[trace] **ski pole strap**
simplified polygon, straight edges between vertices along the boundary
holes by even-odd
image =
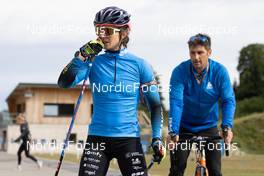
[[[148,171],[151,169],[154,164],[154,159],[152,158],[150,163],[147,168]]]

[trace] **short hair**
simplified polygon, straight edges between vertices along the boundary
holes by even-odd
[[[211,38],[208,36],[210,35],[204,34],[199,33],[194,36],[190,37],[190,40],[189,38],[188,44],[189,48],[194,46],[195,47],[200,45],[205,47],[207,49],[211,49]]]

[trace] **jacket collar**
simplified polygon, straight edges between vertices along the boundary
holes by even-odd
[[[109,55],[118,56],[122,56],[126,54],[127,53],[127,49],[125,48],[123,48],[117,51],[113,51],[105,50],[105,54]]]

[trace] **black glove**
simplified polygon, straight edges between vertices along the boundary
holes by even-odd
[[[166,154],[166,149],[163,145],[161,140],[158,138],[154,138],[152,139],[152,143],[151,145],[153,149],[154,152],[153,156],[153,160],[154,162],[158,162],[159,165],[161,161],[165,158]]]
[[[95,56],[103,49],[104,45],[101,40],[92,40],[90,41],[86,44],[80,48],[80,52],[82,56],[86,59],[89,59]]]

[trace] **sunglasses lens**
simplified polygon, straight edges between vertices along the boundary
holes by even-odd
[[[202,42],[206,42],[207,40],[207,38],[203,36],[201,36],[200,39]]]
[[[108,36],[113,35],[115,32],[114,28],[105,28],[105,34]]]
[[[207,41],[207,37],[203,36],[192,36],[189,40],[190,42],[201,41],[199,42],[205,43]]]
[[[110,27],[97,27],[95,28],[96,32],[96,35],[105,36],[110,36],[114,34],[119,31],[121,31],[119,29]]]
[[[192,36],[189,41],[193,42],[198,38],[196,36]]]

